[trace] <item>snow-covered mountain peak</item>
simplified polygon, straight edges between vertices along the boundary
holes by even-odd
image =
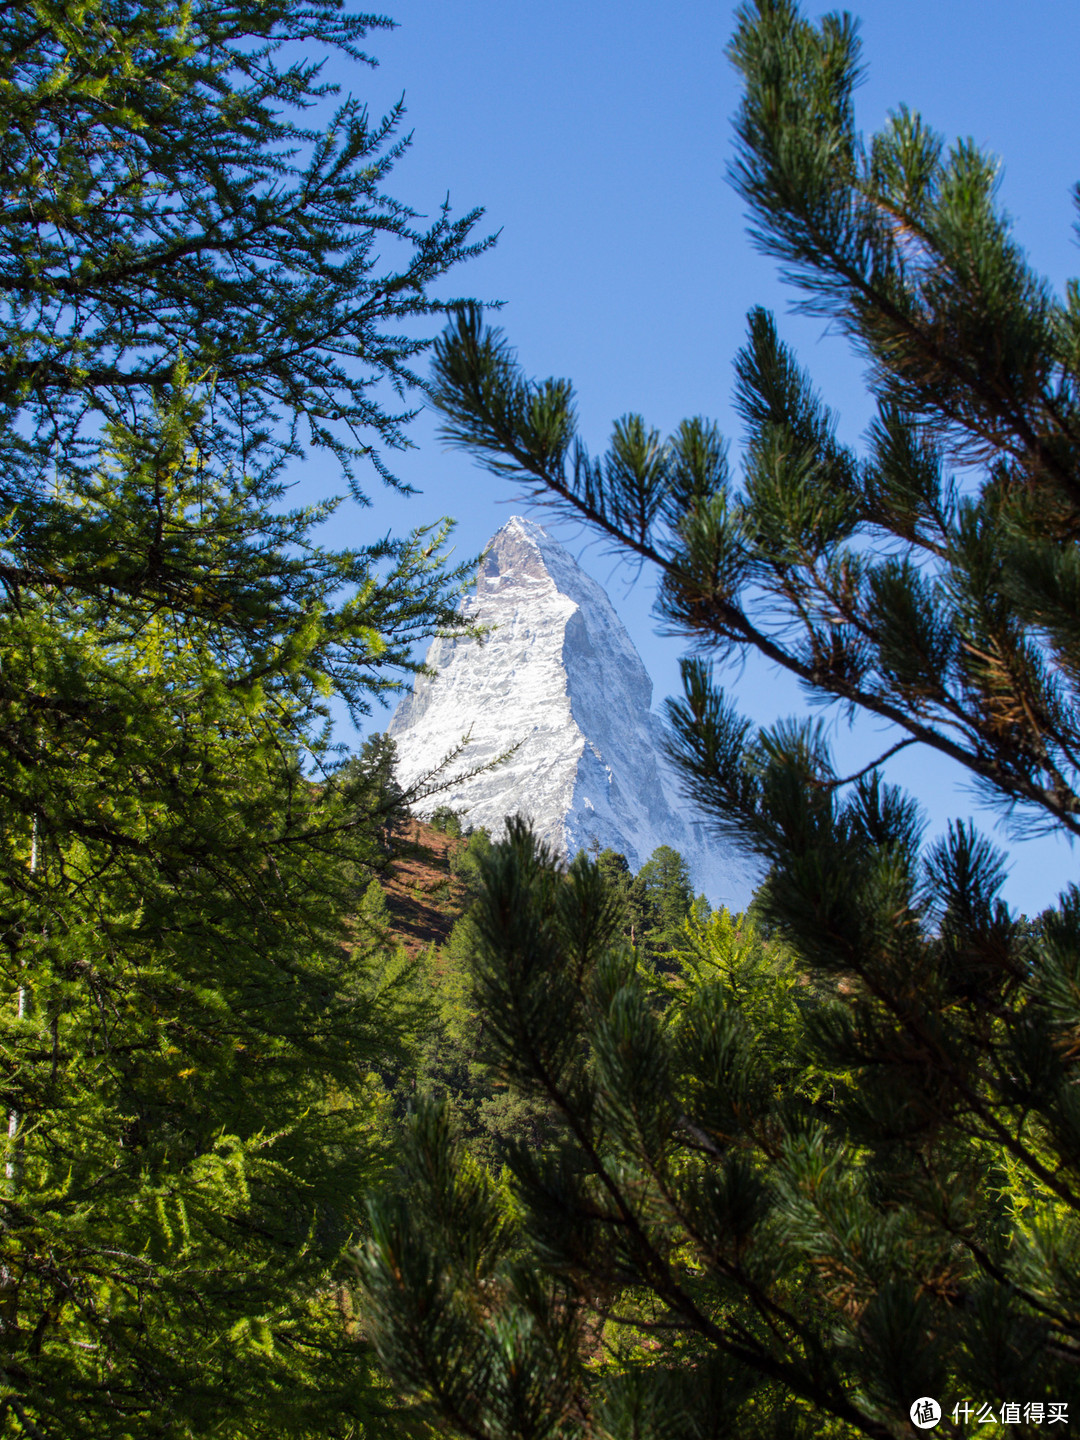
[[[540,525],[515,515],[500,529],[485,552],[474,591],[462,606],[470,619],[488,628],[483,640],[435,640],[425,659],[435,675],[418,677],[411,694],[403,698],[388,728],[398,747],[400,779],[407,787],[431,772],[466,733],[472,737],[467,751],[450,769],[460,775],[516,746],[508,761],[426,801],[426,811],[444,803],[465,814],[469,823],[499,832],[508,814],[525,813],[545,840],[566,856],[594,844],[619,850],[636,869],[662,843],[685,854],[697,883],[712,899],[735,907],[745,902],[749,889],[741,863],[720,853],[678,797],[676,780],[659,752],[660,722],[650,711],[652,681],[604,591]]]

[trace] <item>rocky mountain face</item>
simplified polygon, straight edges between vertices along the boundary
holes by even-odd
[[[418,677],[412,692],[402,700],[387,730],[398,746],[400,781],[407,787],[429,774],[467,734],[471,743],[447,773],[462,774],[516,746],[506,761],[415,807],[422,815],[445,803],[465,815],[468,823],[499,833],[508,814],[524,813],[546,841],[567,857],[595,843],[624,853],[635,870],[663,843],[685,855],[698,888],[714,902],[741,909],[752,888],[744,862],[709,837],[679,796],[677,782],[660,751],[661,722],[651,711],[652,682],[604,591],[541,526],[515,516],[494,536],[481,568],[475,593],[464,602],[468,617],[489,628],[484,640],[435,640],[426,659],[436,675]]]

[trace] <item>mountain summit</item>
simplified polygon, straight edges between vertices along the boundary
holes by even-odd
[[[751,885],[740,858],[710,840],[678,795],[676,778],[660,752],[661,722],[651,711],[652,681],[604,591],[541,526],[515,516],[494,537],[482,562],[475,591],[463,604],[468,618],[490,628],[484,640],[434,640],[426,659],[435,676],[418,676],[413,691],[401,701],[387,730],[397,743],[399,780],[407,786],[432,770],[467,733],[472,740],[455,769],[463,772],[518,746],[508,761],[429,801],[428,809],[445,802],[497,835],[507,814],[524,813],[547,842],[566,856],[597,843],[624,853],[634,870],[662,843],[684,854],[696,884],[713,901],[737,908],[747,902]]]

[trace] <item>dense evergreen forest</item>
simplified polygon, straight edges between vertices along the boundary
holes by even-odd
[[[1034,919],[1013,914],[1000,896],[1004,857],[966,821],[927,845],[917,799],[884,782],[879,766],[899,747],[926,745],[956,761],[1015,828],[1080,832],[1080,290],[1059,299],[1028,266],[995,202],[993,162],[903,109],[869,139],[853,126],[860,45],[849,17],[810,22],[790,0],[753,0],[739,8],[729,54],[744,79],[734,174],[761,249],[866,358],[878,412],[864,451],[853,452],[768,313],[753,311],[737,362],[737,401],[747,432],[737,467],[715,425],[691,418],[667,438],[627,415],[598,459],[579,440],[570,382],[532,379],[480,308],[443,287],[485,245],[477,212],[424,223],[388,193],[406,151],[397,110],[379,122],[323,82],[323,58],[347,56],[362,77],[367,37],[387,23],[322,1],[31,0],[0,21],[0,325],[0,698],[2,1078],[8,1124],[0,1217],[0,1435],[49,1440],[460,1436],[460,1440],[893,1440],[913,1434],[912,1402],[935,1396],[949,1434],[1028,1435],[1073,1419],[1080,1361],[1080,888]],[[662,621],[701,658],[757,651],[801,681],[809,704],[868,714],[893,727],[879,764],[846,775],[816,718],[752,728],[706,658],[684,662],[685,694],[668,707],[671,754],[713,833],[757,856],[766,877],[746,916],[711,911],[675,852],[661,847],[636,873],[611,850],[562,861],[513,818],[502,840],[464,827],[448,793],[426,827],[409,814],[440,782],[402,793],[385,736],[348,755],[329,725],[335,703],[359,722],[413,670],[423,640],[461,627],[456,603],[473,570],[445,560],[445,528],[331,550],[323,522],[391,473],[422,386],[455,445],[659,571]],[[350,498],[289,510],[288,467],[317,448]]]

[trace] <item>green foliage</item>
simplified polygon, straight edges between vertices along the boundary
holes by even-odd
[[[1080,634],[1075,623],[1080,553],[1080,289],[1059,298],[1030,270],[994,200],[996,166],[966,141],[951,149],[905,109],[868,142],[853,127],[858,40],[849,16],[808,23],[791,0],[756,0],[740,7],[731,53],[745,80],[734,179],[750,206],[756,240],[867,358],[879,412],[862,456],[839,442],[834,418],[764,312],[754,310],[737,364],[736,402],[747,428],[739,482],[715,425],[688,419],[665,441],[637,416],[618,420],[606,455],[593,459],[577,437],[570,383],[528,380],[504,338],[464,306],[436,349],[435,381],[449,439],[660,569],[662,618],[696,647],[729,659],[751,648],[801,679],[809,699],[894,726],[881,761],[847,777],[834,766],[823,724],[794,719],[754,732],[697,659],[683,665],[684,699],[669,705],[672,755],[713,829],[755,853],[767,868],[745,954],[727,919],[691,919],[669,974],[647,975],[621,943],[626,882],[582,861],[565,878],[521,829],[487,861],[471,962],[490,1062],[516,1092],[545,1108],[560,1143],[514,1160],[519,1257],[482,1273],[483,1303],[464,1281],[431,1301],[447,1328],[421,1332],[410,1317],[421,1300],[376,1244],[367,1257],[384,1354],[415,1392],[472,1435],[652,1434],[902,1436],[915,1396],[978,1395],[992,1402],[1075,1395],[1080,1359],[1080,1127],[1077,1122],[1080,1004],[1080,892],[1073,887],[1032,926],[1001,901],[1002,857],[966,823],[927,846],[916,802],[883,782],[878,765],[903,746],[925,743],[963,766],[1015,826],[1080,834]],[[506,1410],[507,1382],[484,1347],[512,1328],[530,1338],[514,1373],[530,1404]],[[473,1344],[482,1370],[466,1407],[438,1385],[444,1364]],[[582,1359],[616,1327],[625,1337],[590,1368]],[[577,1368],[565,1366],[565,1326],[576,1324]],[[427,1247],[421,1207],[413,1206],[411,1244]]]
[[[337,778],[348,786],[351,800],[358,814],[380,824],[383,852],[387,861],[393,849],[395,832],[409,817],[408,798],[396,777],[397,752],[395,741],[388,735],[374,732],[365,739],[358,754],[352,757],[342,769]]]
[[[633,942],[655,957],[671,947],[693,907],[693,895],[688,867],[684,858],[670,846],[660,845],[629,883],[628,898]]]
[[[480,1316],[491,1313],[491,1294],[512,1251],[514,1236],[503,1202],[490,1178],[454,1142],[446,1110],[422,1102],[410,1123],[412,1143],[405,1157],[404,1193],[429,1205],[426,1228],[432,1244],[416,1245],[416,1225],[407,1200],[381,1207],[373,1214],[370,1251],[380,1262],[369,1269],[380,1351],[407,1391],[421,1394],[437,1385],[447,1410],[463,1434],[524,1433],[540,1438],[556,1434],[573,1403],[576,1327],[570,1313],[535,1319],[524,1304],[492,1315],[487,1325]],[[537,1301],[547,1297],[522,1273],[523,1288]],[[452,1354],[455,1364],[447,1369],[430,1357]],[[467,1304],[479,1300],[481,1306],[470,1317]]]
[[[465,846],[450,852],[450,867],[465,883],[471,892],[475,891],[479,878],[479,866],[482,859],[490,850],[492,844],[490,834],[484,826],[469,830]]]
[[[6,743],[0,773],[9,819],[0,867],[7,1000],[0,1030],[5,1101],[10,1121],[3,1231],[4,1394],[40,1426],[74,1437],[125,1434],[173,1433],[349,1434],[371,1408],[372,1377],[340,1317],[331,1276],[359,1221],[359,1198],[380,1163],[370,1063],[400,1028],[394,991],[342,931],[356,871],[370,866],[376,842],[348,784],[312,784],[303,767],[314,756],[328,660],[346,646],[355,669],[396,623],[397,591],[411,569],[434,563],[415,550],[385,590],[372,581],[335,611],[321,597],[343,572],[280,561],[265,545],[262,516],[210,477],[191,441],[199,410],[178,396],[152,437],[113,433],[113,455],[78,504],[77,527],[107,532],[116,570],[157,556],[141,594],[86,588],[61,568],[0,611]],[[222,598],[239,592],[243,550],[246,603]],[[6,545],[18,564],[21,537],[12,531]]]
[[[618,904],[622,919],[622,932],[629,942],[654,964],[678,941],[684,923],[698,903],[693,897],[688,867],[684,858],[670,846],[659,846],[635,875],[631,873],[629,863],[624,855],[609,849],[597,852],[596,863]],[[708,902],[700,896],[700,909],[703,916],[708,910]]]
[[[749,923],[723,913],[683,923],[683,962],[657,986],[620,940],[618,905],[598,867],[580,856],[566,875],[522,826],[485,861],[485,886],[472,919],[468,957],[475,999],[483,999],[484,1053],[495,1075],[546,1119],[544,1147],[522,1138],[511,1151],[512,1206],[498,1208],[501,1244],[493,1248],[454,1199],[463,1164],[445,1109],[437,1121],[422,1108],[413,1124],[400,1190],[376,1203],[365,1267],[373,1335],[392,1374],[468,1434],[577,1436],[591,1414],[613,1435],[632,1434],[639,1409],[673,1403],[718,1427],[707,1434],[770,1434],[771,1417],[784,1416],[785,1433],[808,1433],[809,1409],[790,1405],[783,1384],[842,1420],[849,1412],[838,1378],[847,1366],[826,1361],[835,1320],[813,1314],[813,1248],[795,1249],[782,1196],[766,1176],[785,1146],[819,1133],[832,1107],[812,1090],[806,1044],[808,991],[783,953],[762,943]],[[507,1414],[510,1360],[519,1376],[514,1407]],[[585,1361],[600,1339],[607,1362],[597,1370]],[[463,1393],[451,1381],[465,1369],[473,1382]]]
[[[484,1061],[482,1016],[470,982],[470,959],[475,947],[475,931],[468,911],[457,923],[442,951],[429,953],[421,966],[419,980],[434,1011],[427,1028],[419,1038],[409,1079],[409,1100],[417,1092],[445,1105],[457,1133],[471,1159],[495,1177],[499,1176],[515,1147],[539,1148],[546,1142],[548,1129],[544,1116],[530,1100],[514,1092]],[[485,841],[467,859],[459,874],[478,887],[483,861],[493,847],[483,831]]]
[[[398,112],[372,129],[358,100],[344,100],[323,134],[305,121],[329,94],[322,68],[333,50],[357,61],[368,21],[328,2],[168,6],[150,0],[59,1],[10,9],[0,59],[0,288],[5,304],[0,363],[0,789],[6,814],[0,853],[0,1072],[9,1127],[0,1220],[0,1431],[76,1439],[195,1435],[356,1437],[393,1402],[349,1313],[342,1261],[361,1224],[362,1197],[381,1168],[389,1102],[375,1071],[409,1041],[403,968],[357,946],[344,921],[382,863],[379,829],[395,811],[382,745],[342,769],[328,729],[335,699],[355,718],[397,686],[418,641],[453,626],[465,570],[444,569],[441,530],[344,551],[324,548],[318,533],[338,502],[290,512],[282,506],[281,467],[307,443],[330,448],[348,480],[358,458],[404,443],[403,421],[376,398],[376,381],[403,393],[423,339],[400,339],[401,322],[440,308],[427,287],[469,251],[470,217],[415,230],[413,214],[386,195]],[[397,246],[403,263],[383,272],[377,256]]]
[[[459,839],[463,833],[463,829],[460,816],[448,805],[440,805],[432,812],[429,822],[433,829]]]
[[[390,920],[390,912],[383,887],[378,879],[372,879],[364,892],[359,909],[359,916],[363,924],[376,933],[385,935],[388,929]]]
[[[468,954],[475,1001],[482,1001],[483,1051],[495,1075],[546,1119],[546,1146],[520,1142],[511,1150],[512,1203],[498,1212],[511,1232],[496,1254],[460,1216],[436,1235],[427,1217],[446,1210],[459,1163],[443,1117],[442,1140],[420,1120],[407,1149],[408,1187],[376,1204],[365,1268],[375,1341],[396,1379],[468,1434],[576,1436],[600,1416],[610,1435],[633,1435],[640,1411],[715,1385],[724,1402],[714,1417],[716,1435],[901,1435],[914,1394],[1069,1395],[1074,1363],[1069,1341],[1077,1226],[1061,1159],[1069,1153],[1069,1064],[1056,1045],[1044,987],[1055,966],[1021,934],[997,936],[1028,970],[1008,1011],[981,989],[942,993],[949,954],[976,955],[977,919],[957,911],[908,921],[908,948],[878,965],[876,996],[860,972],[818,964],[811,983],[786,951],[725,912],[685,924],[678,968],[656,984],[623,946],[617,905],[598,868],[580,856],[566,876],[522,826],[488,857]],[[960,832],[926,862],[933,872],[987,866]],[[523,1394],[506,1415],[509,1357]],[[467,1365],[475,1383],[459,1395],[450,1380]],[[906,973],[905,1011],[898,1013],[896,971]],[[585,1363],[600,1339],[605,1361]],[[1066,942],[1075,957],[1075,913]]]
[[[628,894],[630,884],[632,879],[628,860],[626,855],[607,848],[596,853],[596,864],[611,888],[624,897]]]

